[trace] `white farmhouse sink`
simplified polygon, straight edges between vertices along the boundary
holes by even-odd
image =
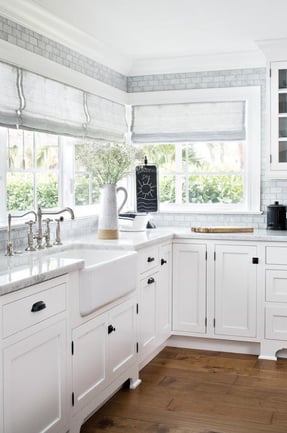
[[[133,251],[119,250],[114,249],[84,248],[80,247],[75,249],[69,249],[56,254],[57,257],[78,259],[82,259],[86,262],[84,268],[80,271],[79,292],[80,314],[86,316],[101,307],[123,296],[136,289],[136,279],[137,253]]]

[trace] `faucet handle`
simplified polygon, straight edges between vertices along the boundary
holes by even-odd
[[[46,231],[43,236],[45,237],[45,242],[46,240],[45,247],[48,247],[46,248],[52,247],[52,245],[50,241],[50,222],[54,220],[52,219],[48,218],[44,219],[43,222],[46,223]]]
[[[33,224],[35,224],[35,221],[31,220],[28,221],[24,223],[27,224],[29,229],[28,230],[28,245],[25,249],[25,251],[35,251],[36,249],[33,244],[34,239],[33,228]]]

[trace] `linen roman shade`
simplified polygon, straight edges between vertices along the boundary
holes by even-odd
[[[80,90],[29,72],[23,70],[23,93],[25,101],[25,107],[22,112],[22,125],[25,128],[75,136],[83,136],[83,125],[86,120],[83,104],[83,92]]]
[[[86,133],[89,138],[103,139],[109,141],[124,141],[127,129],[125,106],[93,94],[87,93],[87,108],[90,118],[90,119],[87,125],[87,129]]]
[[[17,69],[9,65],[0,62],[0,124],[4,126],[15,126],[18,120],[17,111],[20,105],[17,88]]]
[[[82,90],[10,65],[0,62],[0,125],[10,127],[20,126],[20,128],[78,137],[121,142],[125,141],[127,129],[125,106],[93,94],[87,93]]]
[[[218,102],[204,102],[150,105],[134,106],[132,118],[132,141],[135,143],[174,142],[195,141],[234,140],[241,140],[245,139],[245,101],[220,101]]]

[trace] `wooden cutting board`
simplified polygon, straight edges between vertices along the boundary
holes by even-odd
[[[223,227],[219,227],[213,226],[215,227],[191,227],[191,231],[201,233],[249,233],[254,231],[255,230],[251,227],[233,227],[229,226]]]

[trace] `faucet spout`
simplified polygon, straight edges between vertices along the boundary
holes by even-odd
[[[42,215],[58,215],[63,213],[66,212],[70,213],[71,219],[75,219],[74,213],[72,209],[70,207],[66,207],[58,211],[42,211]],[[40,210],[40,207],[39,208]]]

